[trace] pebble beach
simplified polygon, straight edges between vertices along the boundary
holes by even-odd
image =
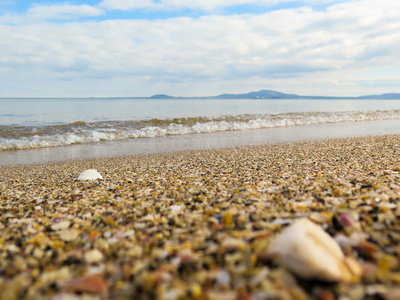
[[[53,300],[80,299],[146,299],[175,300],[188,299],[215,300],[308,299],[332,300],[337,299],[400,299],[400,135],[352,138],[211,150],[192,151],[27,165],[0,167],[0,299],[49,299]],[[104,179],[77,180],[78,175],[88,169],[96,169]]]

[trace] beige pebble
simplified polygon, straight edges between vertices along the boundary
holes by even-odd
[[[104,257],[103,253],[97,249],[95,249],[90,251],[86,253],[85,253],[84,257],[86,262],[90,264],[93,263],[98,263],[102,261]]]
[[[77,239],[79,235],[79,231],[74,229],[65,229],[61,231],[60,232],[60,237],[63,241],[67,241],[67,242],[76,240]]]
[[[56,231],[59,230],[63,230],[69,228],[70,224],[71,224],[70,221],[66,220],[65,220],[54,224],[51,226],[52,230]]]

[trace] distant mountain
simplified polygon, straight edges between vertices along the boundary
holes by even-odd
[[[223,94],[215,97],[215,98],[220,99],[292,99],[301,98],[300,96],[293,94],[288,94],[275,91],[271,90],[261,90],[257,92],[252,92],[244,94]]]
[[[358,99],[373,99],[371,100],[378,99],[400,99],[400,93],[385,93],[387,94],[377,95],[369,95],[358,97]]]
[[[152,99],[173,99],[177,97],[175,97],[163,94],[156,94],[158,95],[154,95],[149,98]]]
[[[302,96],[294,94],[289,94],[271,90],[259,90],[261,91],[247,93],[243,94],[222,94],[217,96],[203,97],[175,97],[163,94],[154,95],[149,98],[152,99],[183,99],[187,98],[210,99],[325,99],[327,100],[332,99],[364,99],[366,100],[371,99],[376,100],[383,99],[400,99],[400,93],[390,93],[379,95],[368,95],[357,97],[342,97],[320,96]]]

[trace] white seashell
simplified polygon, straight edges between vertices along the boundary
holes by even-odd
[[[334,239],[330,236],[319,226],[305,218],[295,222],[287,228],[275,239],[271,243],[269,247],[269,254],[280,264],[300,277],[307,279],[315,279],[333,282],[339,281],[350,282],[355,280],[360,276],[362,271],[360,266],[354,259],[345,257],[340,247]]]
[[[93,169],[88,169],[81,173],[77,179],[78,180],[90,180],[99,179],[103,179],[103,178],[97,170]]]

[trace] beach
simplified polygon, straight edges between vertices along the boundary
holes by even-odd
[[[0,299],[242,299],[400,299],[400,206],[400,134],[225,148],[221,149],[195,150],[153,154],[0,167],[1,230],[0,241]],[[339,245],[344,256],[355,261],[362,272],[350,280],[318,280],[295,272],[272,256],[268,248],[273,240],[297,219],[309,219],[326,232]],[[96,169],[104,178],[91,181],[77,181],[77,176],[86,169]],[[309,248],[312,257],[312,245],[301,244]],[[318,263],[323,266],[327,262],[322,260]]]

